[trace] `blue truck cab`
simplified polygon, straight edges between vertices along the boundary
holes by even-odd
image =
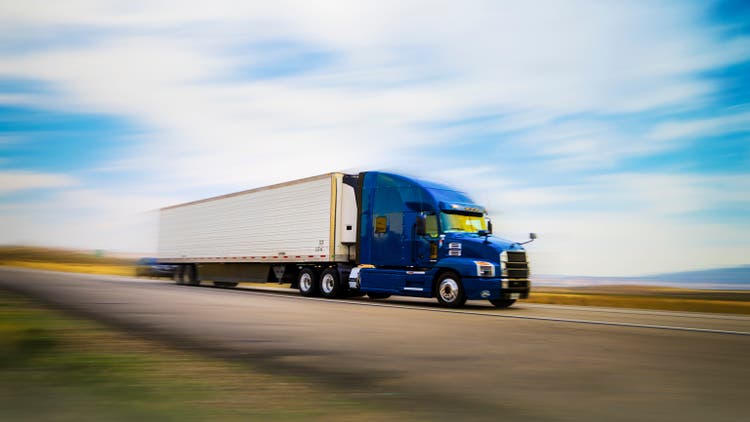
[[[348,288],[367,294],[373,298],[382,298],[392,295],[423,297],[435,297],[443,306],[460,307],[468,300],[488,300],[494,305],[502,308],[510,306],[518,299],[527,298],[530,290],[529,267],[523,244],[494,236],[485,208],[477,204],[463,193],[442,185],[417,180],[399,175],[381,172],[364,172],[355,177],[359,212],[356,265],[348,275]]]

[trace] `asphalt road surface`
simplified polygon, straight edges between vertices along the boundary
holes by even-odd
[[[526,304],[520,301],[511,309],[499,310],[482,301],[470,302],[461,310],[444,310],[435,301],[393,298],[376,302],[365,299],[335,300],[311,299],[267,289],[225,289],[176,285],[163,281],[0,268],[0,286],[176,345],[231,358],[250,361],[272,373],[293,374],[322,384],[334,391],[387,406],[408,407],[418,419],[442,420],[743,421],[750,417],[750,317],[745,316]]]

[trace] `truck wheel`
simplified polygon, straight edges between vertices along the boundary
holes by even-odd
[[[441,305],[448,307],[456,308],[460,307],[465,303],[466,299],[464,291],[460,278],[457,274],[450,272],[442,273],[437,282],[437,288],[436,295],[438,300]]]
[[[334,268],[328,268],[321,273],[320,284],[320,291],[322,296],[330,299],[339,297],[341,293],[342,289],[340,283],[340,278],[338,270]]]
[[[374,300],[379,299],[385,299],[390,297],[392,295],[387,293],[372,292],[368,292],[367,294],[369,298]]]
[[[181,265],[177,265],[174,270],[173,277],[174,281],[178,284],[184,284],[185,278],[184,280],[185,272],[185,266]]]
[[[491,299],[489,300],[495,307],[500,308],[508,308],[513,305],[516,301],[517,300],[503,299]]]
[[[313,270],[308,268],[304,268],[306,269],[301,270],[298,281],[299,289],[301,295],[308,297],[316,296],[319,291],[319,285],[318,281],[317,276]]]

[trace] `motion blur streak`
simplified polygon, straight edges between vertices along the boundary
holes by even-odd
[[[750,350],[749,337],[702,332],[646,329],[638,327],[563,323],[538,319],[498,318],[450,312],[423,312],[421,303],[405,307],[359,306],[333,301],[298,300],[288,295],[260,294],[251,291],[198,288],[158,282],[133,282],[129,279],[2,269],[0,273],[0,285],[156,337],[202,351],[256,362],[271,372],[291,373],[345,390],[355,389],[371,393],[373,402],[388,405],[407,402],[426,419],[497,420],[499,414],[511,420],[573,420],[740,421],[750,410],[745,394],[750,388],[750,369],[745,363]],[[705,320],[715,328],[750,332],[746,318]],[[665,321],[684,316],[617,313],[614,320]],[[475,313],[517,314],[566,312],[550,307],[525,309],[498,311],[471,309]]]

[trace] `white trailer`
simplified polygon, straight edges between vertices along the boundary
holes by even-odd
[[[158,262],[178,265],[175,277],[178,282],[199,283],[201,279],[213,281],[216,285],[235,285],[240,281],[295,281],[302,264],[328,266],[343,264],[347,266],[356,261],[357,205],[355,194],[356,179],[350,180],[343,173],[331,173],[322,175],[167,207],[160,210]]]

